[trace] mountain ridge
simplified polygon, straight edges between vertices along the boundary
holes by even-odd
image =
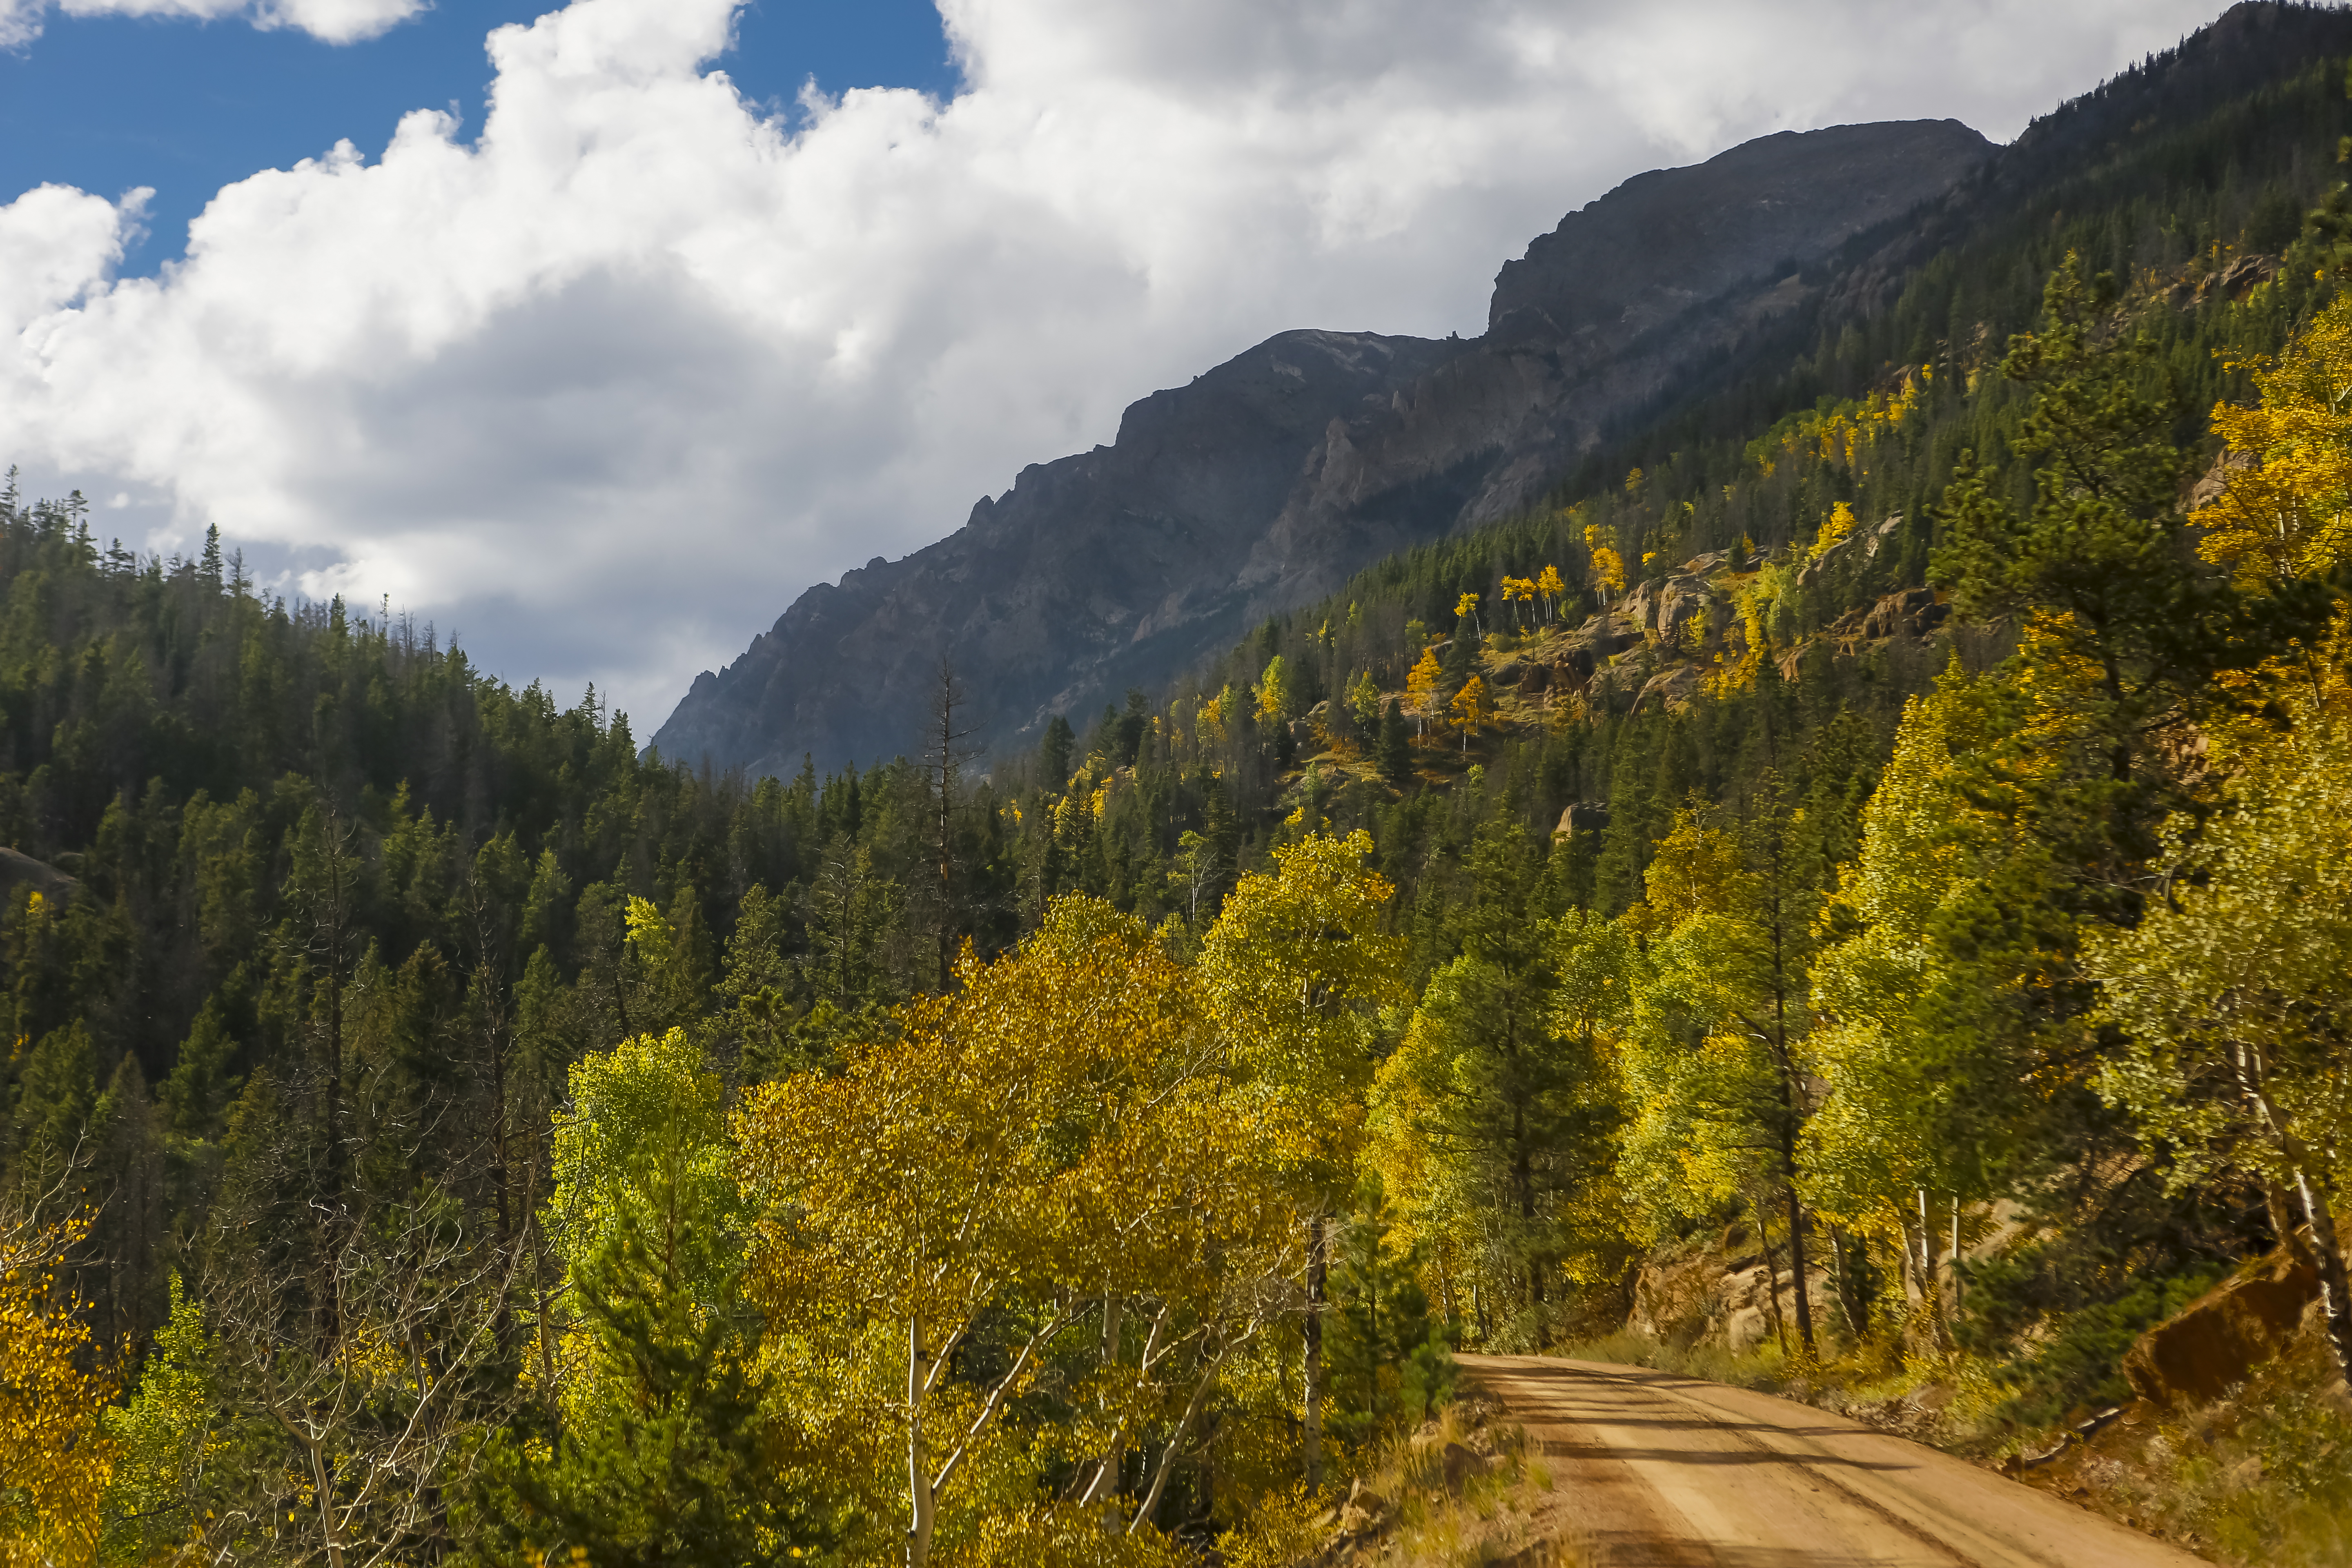
[[[1137,685],[1158,686],[1255,618],[1310,597],[1393,548],[1509,514],[1554,481],[1610,422],[1672,384],[1679,372],[1806,299],[1780,277],[1939,195],[1990,155],[1990,143],[1956,121],[1929,121],[1775,133],[1691,167],[1641,174],[1575,212],[1503,268],[1486,335],[1440,341],[1307,329],[1276,334],[1180,387],[1160,390],[1129,406],[1113,444],[1024,468],[1008,491],[982,500],[958,531],[897,562],[877,561],[806,591],[725,670],[702,673],[651,742],[665,757],[758,773],[787,773],[806,752],[826,767],[900,751],[944,656],[983,700],[982,733],[1000,743]],[[1614,275],[1614,289],[1555,259],[1580,244]]]

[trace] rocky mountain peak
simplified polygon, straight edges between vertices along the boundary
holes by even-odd
[[[1512,512],[1568,470],[1612,426],[1675,391],[1731,347],[1812,296],[1790,275],[1948,191],[1992,151],[1979,135],[1953,121],[1925,121],[1770,135],[1694,167],[1643,174],[1569,217],[1501,271],[1486,336],[1467,342],[1310,330],[1279,333],[1181,387],[1153,393],[1128,407],[1112,445],[1024,469],[1007,492],[978,501],[962,530],[897,563],[877,562],[808,591],[731,666],[700,677],[653,742],[667,757],[786,773],[808,752],[825,769],[907,751],[942,656],[981,700],[978,717],[991,742],[1020,742],[1057,711],[1083,718],[1132,687],[1158,687],[1266,614],[1311,599],[1387,552]]]

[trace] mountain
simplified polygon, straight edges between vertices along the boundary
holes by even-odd
[[[1680,390],[1740,342],[1805,305],[1820,289],[1799,274],[1950,190],[1993,153],[1979,133],[1950,121],[1851,126],[1762,137],[1695,167],[1643,174],[1565,219],[1498,277],[1486,335],[1465,342],[1300,330],[1273,337],[1182,386],[1132,404],[1113,445],[1024,469],[1004,495],[981,500],[957,533],[895,563],[880,560],[806,592],[726,670],[702,674],[651,742],[667,758],[787,773],[809,752],[825,768],[906,751],[943,656],[981,700],[982,735],[1003,742],[1060,712],[1086,712],[1132,686],[1156,687],[1267,613],[1310,598],[1395,548],[1508,514],[1536,499],[1610,429]]]

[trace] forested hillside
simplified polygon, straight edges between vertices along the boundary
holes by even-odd
[[[1658,1283],[1696,1253],[1750,1253],[1772,1374],[1804,1389],[1943,1389],[1983,1454],[2022,1459],[2128,1394],[2123,1358],[2141,1332],[2258,1257],[2318,1302],[2235,1427],[2180,1429],[2173,1500],[2144,1518],[2234,1562],[2285,1562],[2340,1528],[2352,1420],[2320,1396],[2352,1357],[2343,1247],[2352,926],[2352,225],[2331,151],[2352,132],[2346,60],[2301,61],[2072,162],[2017,218],[1916,258],[1885,300],[1769,375],[1739,375],[1604,453],[1527,517],[1385,562],[1171,689],[1051,726],[1035,754],[980,768],[954,670],[899,762],[821,778],[709,776],[638,752],[625,717],[488,679],[425,627],[258,593],[234,556],[159,561],[101,546],[79,500],[0,502],[0,939],[10,1020],[0,1179],[0,1562],[652,1563],[1296,1563],[1321,1540],[1328,1492],[1448,1397],[1454,1348],[1540,1349],[1643,1327],[1731,1348],[1721,1323],[1674,1316]]]

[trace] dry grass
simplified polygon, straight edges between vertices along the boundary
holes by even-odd
[[[1351,1500],[1318,1521],[1330,1533],[1316,1552],[1300,1560],[1301,1567],[1331,1568],[1376,1563],[1392,1568],[1581,1568],[1587,1559],[1572,1540],[1563,1499],[1552,1491],[1552,1478],[1531,1451],[1524,1429],[1501,1418],[1500,1405],[1474,1392],[1448,1405],[1436,1421],[1381,1449],[1351,1491]]]

